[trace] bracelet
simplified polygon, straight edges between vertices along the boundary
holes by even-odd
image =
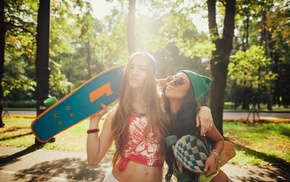
[[[211,154],[214,154],[218,159],[219,155],[218,152],[215,150],[213,150],[212,149]]]
[[[212,154],[214,154],[215,155],[216,165],[217,170],[219,170],[220,164],[221,163],[220,156],[216,150],[212,150],[211,153]]]
[[[95,128],[93,129],[89,129],[87,130],[87,134],[94,133],[95,133],[99,132],[99,128]]]

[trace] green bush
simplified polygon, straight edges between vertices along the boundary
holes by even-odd
[[[232,102],[225,102],[224,105],[224,109],[229,110],[235,109],[234,108],[234,103]]]
[[[12,108],[36,108],[36,100],[20,100],[18,101],[4,101],[7,103],[3,103],[4,108],[5,107]]]

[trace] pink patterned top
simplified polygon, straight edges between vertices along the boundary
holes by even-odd
[[[125,151],[122,160],[121,164],[119,165],[119,169],[120,171],[124,170],[129,160],[149,166],[162,166],[164,162],[165,161],[161,159],[159,155],[159,146],[154,138],[154,134],[153,130],[150,130],[146,139],[144,139],[144,135],[143,135],[145,128],[147,124],[147,120],[146,116],[139,117],[136,115],[132,113],[131,115],[130,113],[129,124],[129,128],[127,132],[125,134],[126,145],[125,146]]]

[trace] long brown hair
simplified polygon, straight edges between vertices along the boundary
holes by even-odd
[[[129,85],[128,81],[128,77],[132,60],[138,56],[141,56],[145,58],[147,63],[147,69],[146,67],[147,76],[143,87],[142,94],[141,94],[146,104],[147,108],[146,114],[148,125],[144,132],[144,140],[151,128],[154,132],[155,138],[160,146],[160,156],[163,158],[165,155],[164,146],[163,148],[164,139],[167,134],[165,124],[166,122],[165,117],[165,113],[162,109],[160,100],[160,96],[158,95],[157,86],[155,75],[155,69],[152,58],[148,53],[144,52],[137,52],[128,57],[127,64],[126,64],[122,79],[121,86],[119,94],[119,102],[112,123],[112,129],[114,137],[115,144],[116,150],[113,159],[113,165],[114,167],[122,155],[124,151],[125,142],[124,133],[128,127],[128,123],[130,114],[133,110],[132,101],[132,91]]]

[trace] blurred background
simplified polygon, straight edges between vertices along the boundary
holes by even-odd
[[[289,37],[290,31],[290,10],[289,1],[283,0],[241,1],[243,0],[209,1],[169,0],[165,1],[155,0],[97,0],[69,0],[31,1],[27,0],[15,1],[3,0],[0,6],[4,11],[1,20],[1,76],[2,90],[1,94],[2,111],[8,108],[34,108],[38,109],[44,99],[52,95],[60,99],[90,78],[104,70],[118,64],[125,63],[129,54],[136,51],[144,50],[154,55],[159,65],[157,78],[162,78],[181,69],[189,69],[212,78],[213,82],[210,91],[200,99],[201,104],[209,106],[217,123],[221,122],[223,110],[250,110],[252,106],[259,110],[274,111],[289,111],[290,97],[289,93],[290,65]],[[46,30],[40,29],[47,26]]]

